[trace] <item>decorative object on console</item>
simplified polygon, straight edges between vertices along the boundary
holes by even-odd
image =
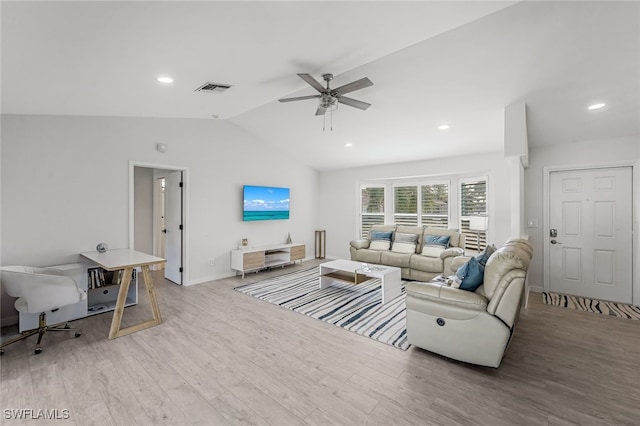
[[[286,244],[292,244],[292,240],[290,234],[291,233],[288,233],[286,241]]]
[[[108,249],[108,245],[105,243],[99,243],[96,247],[96,251],[100,252],[98,253],[103,253],[107,251]]]
[[[241,246],[243,247],[247,247],[248,245],[248,240],[247,238],[243,238],[241,241]]]

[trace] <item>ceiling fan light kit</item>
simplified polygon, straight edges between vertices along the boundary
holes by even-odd
[[[346,105],[362,110],[366,110],[371,104],[344,96],[344,94],[371,86],[373,83],[366,77],[344,85],[334,89],[330,89],[330,82],[333,78],[333,74],[328,73],[321,76],[326,83],[326,88],[323,86],[309,74],[305,73],[299,73],[298,76],[319,92],[319,94],[289,98],[283,98],[278,100],[281,102],[287,102],[312,99],[319,99],[318,106],[315,115],[320,115],[325,116],[327,111],[331,113],[338,108],[338,103]]]

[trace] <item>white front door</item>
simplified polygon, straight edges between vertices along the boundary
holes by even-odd
[[[549,289],[554,292],[632,304],[632,167],[608,168],[554,172],[550,173],[550,205],[548,234],[549,254]]]
[[[182,233],[182,171],[176,171],[167,174],[165,178],[165,231],[166,235],[165,242],[165,254],[166,258],[165,273],[165,278],[177,284],[182,284],[182,244],[183,240]]]

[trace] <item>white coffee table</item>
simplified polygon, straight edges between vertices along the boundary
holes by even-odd
[[[347,260],[336,260],[320,264],[319,269],[319,288],[323,290],[337,281],[350,283],[356,285],[372,278],[378,278],[381,280],[382,300],[383,304],[392,300],[401,294],[401,268],[358,262]]]

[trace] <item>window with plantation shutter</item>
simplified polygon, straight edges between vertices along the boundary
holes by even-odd
[[[417,185],[411,186],[398,186],[394,187],[394,223],[399,224],[417,226],[418,222],[418,196]]]
[[[465,234],[465,244],[468,249],[480,251],[486,247],[486,241],[487,233],[486,229],[482,230],[474,229],[471,225],[471,217],[487,218],[487,178],[478,178],[466,180],[460,182],[460,226],[461,232]]]
[[[449,185],[445,183],[441,184],[430,184],[421,186],[421,213],[422,225],[430,227],[448,228],[449,220]]]
[[[368,238],[370,227],[375,224],[384,224],[385,219],[384,210],[385,189],[384,186],[363,186],[361,189],[361,238]]]

